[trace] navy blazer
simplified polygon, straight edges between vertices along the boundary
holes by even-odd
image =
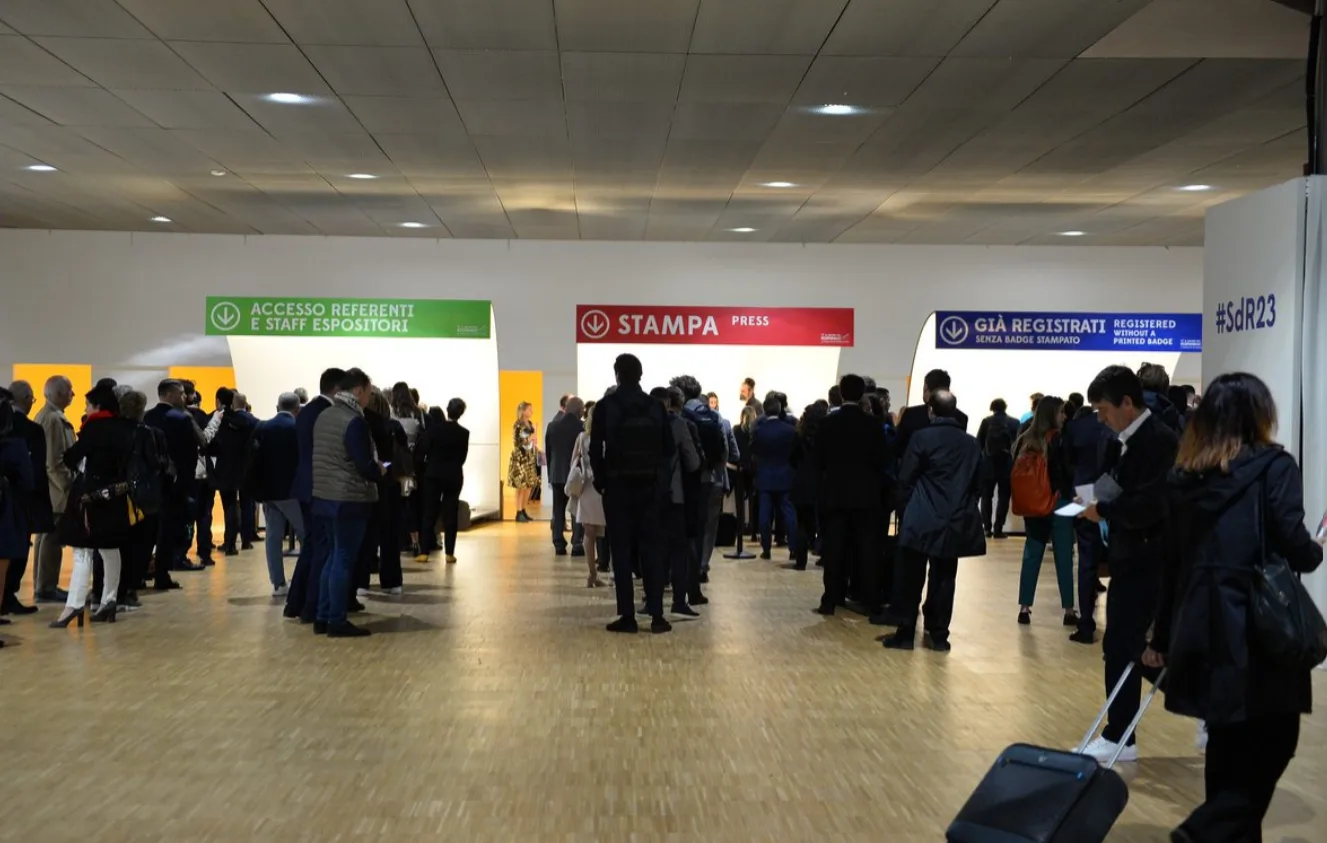
[[[185,410],[177,409],[165,403],[160,403],[144,414],[143,424],[160,431],[166,440],[168,454],[175,469],[176,478],[190,479],[194,477],[199,455],[199,444],[193,419]]]
[[[752,439],[752,452],[755,459],[755,488],[761,492],[790,492],[794,486],[796,472],[791,462],[798,440],[796,427],[776,417],[763,417],[756,424]]]
[[[1079,486],[1093,483],[1104,473],[1108,443],[1118,437],[1090,408],[1085,408],[1065,426],[1063,436],[1073,470],[1073,484]]]
[[[291,496],[298,501],[309,503],[312,499],[312,458],[314,426],[318,418],[324,410],[331,406],[331,400],[320,395],[309,402],[300,412],[295,421],[298,450],[298,464]]]
[[[262,501],[280,501],[293,499],[292,493],[299,464],[300,455],[296,416],[283,412],[259,425],[255,433],[256,461],[253,467],[257,498]]]

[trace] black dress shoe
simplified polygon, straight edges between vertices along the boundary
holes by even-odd
[[[365,605],[356,599],[352,598],[348,604],[348,612],[353,613],[363,613],[366,609]]]
[[[634,617],[624,616],[606,626],[607,631],[614,633],[635,634],[640,630],[637,622]]]
[[[761,552],[759,559],[767,561],[771,559],[771,551],[765,550]]]
[[[315,621],[313,625],[315,635],[326,635],[328,632],[328,623],[321,621]]]
[[[233,545],[222,546],[221,551],[223,556],[233,556],[238,555],[240,551]]]
[[[709,584],[709,579],[708,572],[701,572],[699,579],[700,584]]]
[[[1003,540],[1007,539],[1007,534],[1002,531],[995,531],[992,538],[996,540]]]
[[[929,636],[926,644],[928,648],[935,652],[950,652],[952,647],[947,638],[943,639],[939,639]]]
[[[915,649],[915,637],[913,634],[905,635],[897,632],[895,635],[884,638],[882,642],[885,649],[900,650],[911,650]]]
[[[651,633],[656,634],[663,634],[672,631],[673,628],[671,623],[661,616],[653,618],[651,622]]]
[[[181,584],[169,578],[163,581],[158,581],[154,583],[153,588],[156,591],[168,591],[182,588]]]
[[[352,638],[367,637],[372,634],[370,630],[359,627],[348,621],[332,625],[329,624],[326,632],[328,638]]]
[[[686,604],[675,604],[671,610],[672,613],[691,617],[700,617],[699,613]]]
[[[208,568],[216,565],[215,560],[209,555],[199,556],[198,564]]]
[[[176,563],[173,570],[184,572],[195,572],[205,570],[205,565],[193,563],[186,561]]]
[[[290,619],[295,619],[300,617],[300,611],[288,605],[284,607],[282,612],[283,618]]]
[[[1018,616],[1018,624],[1023,625],[1031,625],[1031,615],[1030,610],[1020,609]]]
[[[706,596],[698,592],[688,597],[688,602],[692,605],[706,605],[710,602]]]
[[[253,549],[253,545],[252,542],[246,541],[241,544],[241,551],[248,551]]]
[[[1090,646],[1096,643],[1095,634],[1084,630],[1078,630],[1072,634],[1069,638],[1071,642]]]
[[[0,614],[8,614],[18,616],[30,615],[38,611],[37,606],[27,606],[23,604],[15,597],[11,596],[3,602],[3,608],[0,608]]]
[[[811,611],[815,613],[824,616],[834,616],[835,612],[835,606],[824,604],[823,603]]]
[[[568,550],[564,547],[559,548],[555,548],[555,556],[564,557],[568,555]]]
[[[586,554],[585,550],[583,546],[576,546],[572,547],[570,555],[573,557],[584,557]]]

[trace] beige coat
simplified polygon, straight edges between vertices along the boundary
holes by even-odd
[[[73,477],[72,472],[64,463],[65,452],[74,445],[76,437],[73,426],[67,419],[63,411],[48,403],[36,414],[35,421],[43,428],[46,444],[46,471],[50,489],[50,495],[54,513],[62,514],[65,510]]]

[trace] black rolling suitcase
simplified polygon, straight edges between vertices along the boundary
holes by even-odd
[[[1134,665],[1130,667],[1117,684],[1098,717],[1076,750],[1070,751],[1019,744],[1008,747],[996,761],[945,833],[948,843],[1102,843],[1128,803],[1128,786],[1113,768],[1118,756],[1105,765],[1080,753],[1093,738]],[[1121,740],[1122,751],[1157,692],[1164,670]]]

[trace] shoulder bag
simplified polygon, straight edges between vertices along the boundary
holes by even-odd
[[[1263,557],[1253,573],[1250,604],[1255,643],[1275,664],[1287,669],[1310,670],[1327,661],[1327,624],[1297,574],[1292,571],[1286,560],[1268,549],[1266,535],[1267,499],[1264,479],[1259,526]]]

